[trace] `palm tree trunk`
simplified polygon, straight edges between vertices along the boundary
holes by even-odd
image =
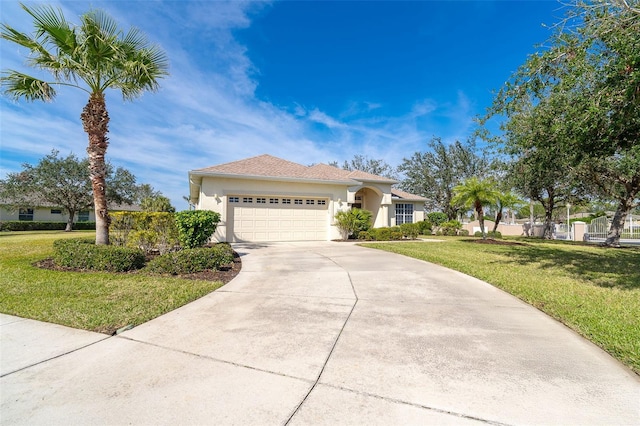
[[[85,106],[81,115],[84,130],[88,134],[89,142],[87,149],[89,160],[90,177],[93,191],[96,225],[96,245],[104,245],[109,244],[109,232],[110,218],[108,213],[106,195],[106,169],[105,156],[108,145],[108,140],[107,136],[109,118],[106,106],[104,95],[99,93],[92,93],[86,106]]]
[[[492,232],[495,234],[502,219],[503,215],[502,210],[499,210],[496,216],[496,218]]]
[[[481,230],[483,240],[484,239],[486,239],[486,235],[484,223],[484,215],[482,205],[476,205],[475,211],[479,219],[479,223]]]

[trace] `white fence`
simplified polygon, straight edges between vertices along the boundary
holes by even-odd
[[[610,229],[611,223],[605,216],[592,220],[587,229],[588,241],[603,241],[606,239]],[[640,243],[640,221],[634,219],[630,214],[625,220],[623,229],[621,233],[621,241]]]

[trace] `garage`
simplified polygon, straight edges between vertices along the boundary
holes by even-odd
[[[327,230],[329,225],[328,204],[328,199],[304,197],[229,195],[227,199],[227,232],[233,236],[233,241],[292,241],[327,240]]]

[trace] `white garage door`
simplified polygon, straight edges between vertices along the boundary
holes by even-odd
[[[232,232],[233,241],[301,241],[326,240],[329,221],[326,199],[310,198],[268,197],[228,196],[228,214],[227,229]]]

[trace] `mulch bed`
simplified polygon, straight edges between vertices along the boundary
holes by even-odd
[[[242,267],[242,262],[238,253],[234,251],[234,261],[230,266],[223,267],[219,270],[208,270],[196,273],[168,276],[178,278],[194,280],[215,281],[221,281],[225,284],[227,283],[237,276]],[[89,272],[101,272],[99,271],[90,271],[72,268],[69,268],[56,265],[52,258],[48,258],[34,263],[33,266],[43,269],[62,271]],[[127,272],[123,272],[120,274],[131,274],[137,273],[140,271],[131,271]]]

